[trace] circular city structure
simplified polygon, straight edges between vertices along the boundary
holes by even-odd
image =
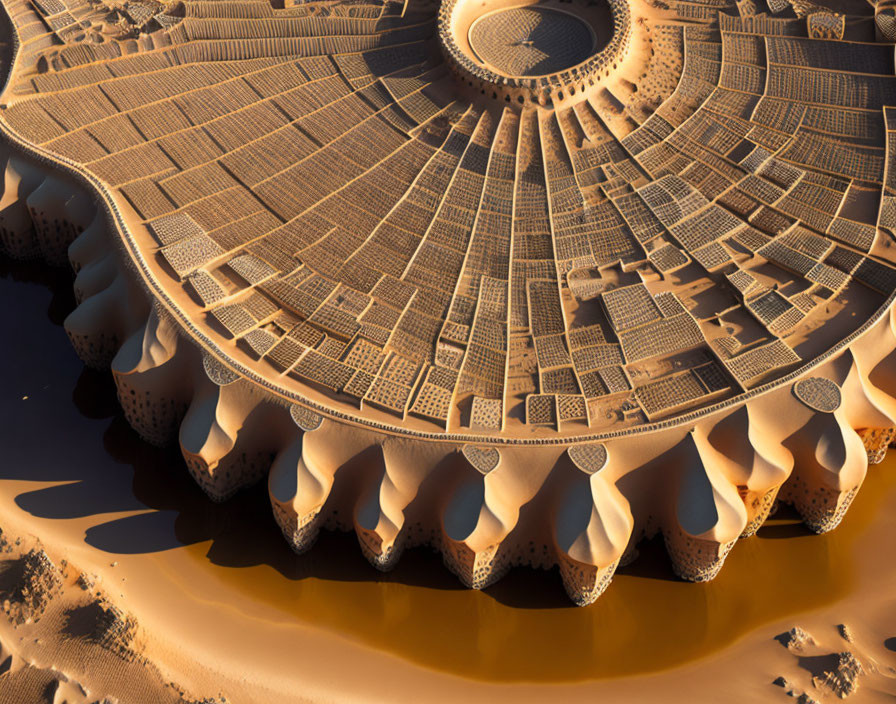
[[[273,3],[266,0],[68,5],[65,0],[8,0],[17,40],[15,60],[0,104],[0,126],[7,140],[0,240],[8,255],[73,264],[78,307],[65,322],[69,336],[87,365],[111,368],[126,416],[147,441],[179,443],[191,474],[216,501],[266,477],[276,518],[294,549],[306,550],[322,527],[354,529],[370,562],[386,570],[409,544],[433,544],[467,586],[485,587],[513,565],[557,566],[576,603],[593,602],[643,538],[662,533],[677,573],[690,580],[712,579],[735,542],[756,532],[779,499],[791,502],[814,531],[830,530],[840,522],[871,461],[880,461],[896,428],[894,198],[890,150],[896,90],[888,15],[857,3],[853,15],[805,2],[701,4],[632,1]]]

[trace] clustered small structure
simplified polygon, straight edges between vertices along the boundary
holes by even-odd
[[[736,542],[757,532],[778,500],[791,503],[814,531],[832,530],[843,517],[872,463],[882,460],[896,429],[896,170],[896,86],[892,5],[849,4],[850,12],[803,0],[527,2],[551,41],[522,36],[524,51],[552,51],[550,12],[612,15],[615,31],[583,62],[544,76],[505,76],[479,63],[454,34],[453,14],[463,2],[292,2],[199,0],[82,5],[63,0],[6,0],[16,53],[0,102],[3,190],[0,200],[0,245],[7,255],[73,265],[77,305],[64,326],[86,364],[111,369],[127,419],[149,443],[178,442],[192,476],[215,501],[266,478],[275,517],[294,550],[308,549],[322,527],[354,530],[369,561],[388,570],[407,546],[430,544],[466,585],[482,589],[516,564],[558,568],[571,599],[585,605],[598,597],[643,539],[662,533],[675,570],[686,580],[711,580]],[[499,0],[489,0],[476,13],[513,9]]]

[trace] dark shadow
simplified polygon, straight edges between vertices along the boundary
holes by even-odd
[[[839,665],[839,656],[836,652],[831,654],[816,656],[802,656],[798,658],[799,666],[811,673],[813,677],[823,678],[826,673],[838,671]]]
[[[103,610],[98,602],[92,602],[73,608],[65,614],[65,624],[63,628],[63,633],[70,638],[82,638],[90,640],[96,640],[98,627],[103,617]]]
[[[671,581],[680,581],[678,577],[674,572],[671,565],[662,535],[657,535],[650,539],[640,542],[637,547],[639,555],[632,563],[617,569],[617,574],[626,575],[648,579]]]
[[[98,371],[85,367],[82,372],[72,393],[72,400],[79,411],[87,418],[96,419],[110,418],[121,413],[118,403],[115,384],[110,373]]]
[[[783,647],[787,648],[790,642],[791,638],[791,634],[788,632],[784,632],[775,636],[774,640],[781,644]]]
[[[734,308],[739,305],[739,301],[725,288],[718,286],[692,296],[691,300],[696,304],[694,308],[690,310],[691,315],[700,320],[705,320],[717,317]]]
[[[49,267],[44,264],[35,262],[20,262],[12,260],[4,256],[0,256],[0,278],[9,279],[14,282],[37,284],[44,286],[51,292],[52,297],[46,310],[47,317],[54,325],[61,325],[65,318],[75,308],[75,300],[72,286],[73,274],[68,270]]]
[[[767,539],[790,539],[802,537],[809,537],[818,535],[799,522],[794,523],[770,524],[763,525],[756,534],[758,538]]]
[[[81,639],[104,647],[123,656],[133,636],[133,624],[123,617],[121,612],[98,601],[92,601],[86,604],[68,610],[65,615],[65,621],[62,631],[63,635],[70,639]]]
[[[891,651],[896,652],[896,637],[892,637],[884,640],[884,647]]]
[[[175,526],[175,516],[168,512],[160,511],[152,511],[117,519],[91,527],[85,532],[85,543],[104,551],[117,554],[139,554],[162,551],[182,546],[182,542],[177,538]]]
[[[134,497],[126,498],[121,490],[127,490],[131,479],[123,476],[113,477],[101,486],[92,481],[83,481],[70,484],[62,484],[20,494],[14,499],[19,507],[31,514],[42,518],[63,519],[79,518],[116,511],[139,510],[146,507]],[[125,500],[109,503],[109,483],[121,483],[120,490],[115,490],[113,494]]]
[[[315,546],[308,554],[298,556],[290,552],[282,538],[270,546],[278,552],[285,547],[290,557],[275,561],[278,569],[291,579],[303,579],[309,577],[340,581],[361,581],[404,584],[444,591],[456,591],[465,589],[458,580],[444,567],[440,554],[428,548],[418,547],[405,551],[394,570],[384,573],[376,571],[361,554],[356,536],[349,532],[324,532],[320,536]],[[336,560],[331,555],[339,555]]]
[[[6,562],[0,569],[0,598],[6,599],[14,601],[22,598],[23,592],[32,580],[34,574],[29,574],[31,565],[28,557],[22,557]]]
[[[514,608],[531,609],[574,609],[579,608],[572,603],[565,592],[557,569],[541,570],[521,565],[511,570],[496,583],[484,590],[486,594],[503,604]]]
[[[761,539],[788,539],[814,536],[818,535],[805,526],[796,510],[789,504],[779,502],[777,510],[757,531],[756,536]]]

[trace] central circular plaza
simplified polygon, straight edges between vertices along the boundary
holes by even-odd
[[[595,50],[597,39],[594,31],[584,20],[570,13],[536,5],[495,10],[476,19],[471,26],[468,35],[469,44],[475,56],[486,66],[503,75],[524,77],[549,75],[574,66],[587,60]]]
[[[444,0],[439,15],[439,37],[443,53],[454,72],[467,86],[488,97],[521,104],[536,103],[547,106],[579,96],[608,75],[628,46],[630,35],[630,16],[626,0],[594,0],[580,1],[538,0],[527,2],[516,0]]]

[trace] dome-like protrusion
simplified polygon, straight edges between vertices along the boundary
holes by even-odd
[[[189,360],[198,353],[180,343],[174,322],[152,308],[144,326],[127,339],[115,355],[110,366],[118,391],[118,396],[126,417],[131,425],[143,439],[155,445],[165,445],[177,437],[178,429],[192,394],[192,387]]]
[[[631,539],[634,522],[628,502],[603,471],[609,460],[606,448],[603,444],[587,446],[587,452],[577,445],[569,450],[570,457],[581,472],[566,490],[554,520],[555,541],[560,572],[567,593],[577,605],[587,605],[596,600],[610,584],[616,568]]]
[[[782,497],[791,502],[811,529],[819,533],[831,530],[839,524],[864,479],[868,465],[868,456],[861,439],[847,421],[844,409],[838,403],[833,411],[812,413],[805,424],[788,442],[795,459],[795,472],[782,491]],[[828,381],[825,389],[835,385]],[[832,407],[834,403],[827,403],[825,407]]]
[[[667,455],[674,464],[678,475],[677,494],[663,533],[674,570],[682,578],[691,581],[705,581],[713,579],[721,568],[726,556],[747,525],[747,511],[735,485],[727,478],[718,451],[709,444],[703,429],[699,427],[686,435],[676,448]]]

